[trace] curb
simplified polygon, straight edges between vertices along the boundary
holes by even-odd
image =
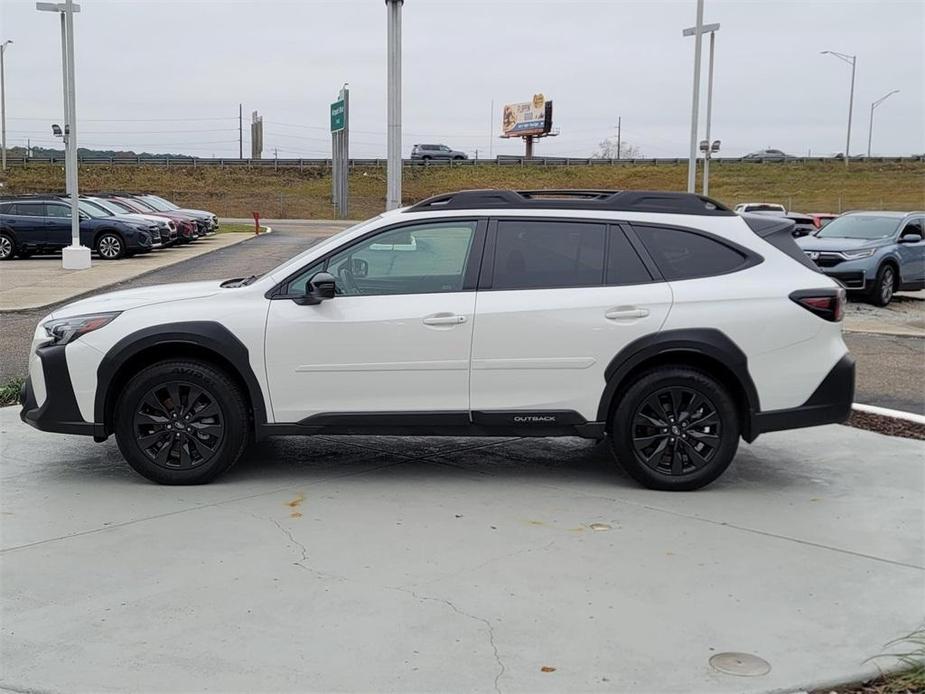
[[[22,308],[0,309],[0,314],[19,314],[37,311],[45,310],[51,307],[76,301],[125,282],[129,282],[166,268],[174,266],[190,260],[204,257],[221,250],[235,246],[257,237],[257,235],[242,234],[242,238],[220,248],[216,248],[193,257],[179,259],[156,268],[151,268],[131,277],[101,285],[92,289],[70,296],[65,299],[38,306],[33,306]],[[268,231],[260,234],[271,233],[272,229],[267,227]]]
[[[849,333],[864,334],[881,335],[894,337],[925,338],[925,331],[919,331],[915,332],[899,330],[891,330],[855,328],[844,328],[842,332]]]
[[[925,416],[909,412],[876,406],[857,403],[852,403],[852,410],[865,413],[903,420],[922,425],[925,425]]]

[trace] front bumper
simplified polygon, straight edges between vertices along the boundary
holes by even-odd
[[[744,437],[749,443],[762,433],[844,422],[850,414],[854,396],[855,378],[855,361],[849,354],[845,354],[834,366],[806,402],[799,407],[788,409],[753,413],[748,431],[742,433]]]
[[[848,291],[860,291],[869,289],[876,276],[876,266],[871,266],[870,258],[840,261],[833,265],[822,265],[819,261],[815,261],[820,271],[830,277],[837,280],[844,285]],[[829,263],[834,262],[830,259],[824,259],[823,262]]]
[[[48,345],[37,348],[35,354],[40,360],[46,392],[46,396],[42,405],[38,405],[33,389],[31,375],[25,382],[20,393],[22,408],[20,415],[22,421],[42,431],[92,436],[99,438],[106,438],[104,425],[85,421],[80,413],[69,374],[65,354],[66,345]]]

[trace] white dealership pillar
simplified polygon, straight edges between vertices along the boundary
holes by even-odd
[[[386,0],[388,15],[388,42],[387,89],[388,93],[387,110],[387,194],[386,209],[391,210],[401,206],[402,146],[401,112],[401,15],[403,0]]]

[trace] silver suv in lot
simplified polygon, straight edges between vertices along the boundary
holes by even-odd
[[[414,144],[412,150],[411,155],[411,159],[424,161],[435,160],[464,160],[469,158],[465,152],[454,150],[447,146],[442,144]]]
[[[925,289],[925,212],[905,212],[871,211],[845,214],[833,220],[814,235],[798,239],[797,243],[822,272],[839,281],[851,292],[861,295],[876,306],[886,306],[892,299],[895,291]]]

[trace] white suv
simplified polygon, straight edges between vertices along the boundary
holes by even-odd
[[[124,457],[142,476],[166,484],[209,482],[239,459],[249,442],[273,435],[350,434],[609,437],[619,463],[640,483],[657,489],[698,489],[718,477],[733,459],[740,437],[750,442],[763,432],[842,421],[850,411],[855,370],[840,333],[845,291],[817,270],[791,240],[791,221],[767,215],[741,217],[714,201],[693,194],[625,191],[485,191],[449,193],[385,214],[341,232],[260,277],[147,287],[105,294],[68,305],[42,320],[35,333],[29,379],[23,389],[23,420],[41,430],[91,435],[99,442],[114,433]]]

